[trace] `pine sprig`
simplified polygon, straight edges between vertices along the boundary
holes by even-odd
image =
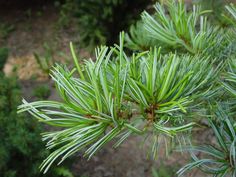
[[[208,97],[210,97],[218,71],[210,60],[185,55],[179,56],[175,54],[161,55],[160,49],[155,48],[148,52],[134,54],[130,58],[123,52],[124,33],[120,35],[120,46],[116,45],[110,49],[106,45],[96,49],[96,61],[88,60],[82,64],[76,63],[76,68],[71,71],[64,66],[56,65],[51,72],[51,77],[55,82],[57,90],[63,102],[49,101],[39,101],[28,103],[25,99],[19,108],[19,112],[27,111],[42,122],[55,127],[60,127],[63,129],[42,134],[43,140],[47,141],[47,148],[54,150],[42,164],[41,168],[45,173],[54,161],[60,158],[59,164],[72,154],[85,149],[85,156],[90,158],[101,148],[108,142],[119,137],[117,146],[132,134],[143,134],[152,131],[156,132],[156,136],[159,134],[163,134],[173,137],[179,133],[185,131],[190,130],[195,123],[187,119],[178,124],[178,120],[182,119],[191,107],[203,102]],[[75,77],[73,73],[77,70],[80,77]],[[72,53],[75,58],[73,50]]]
[[[209,41],[209,32],[213,30],[209,25],[207,19],[203,14],[208,11],[201,11],[201,7],[194,5],[191,11],[188,11],[186,6],[182,0],[177,2],[173,1],[167,1],[166,8],[163,4],[157,3],[154,7],[156,12],[153,16],[146,12],[142,13],[142,17],[144,24],[145,28],[148,32],[147,34],[151,37],[175,49],[180,48],[194,54],[199,52],[206,48]]]
[[[228,11],[236,21],[236,8],[234,4],[229,4],[231,5],[227,5],[226,8]]]
[[[142,22],[131,28],[130,33],[126,35],[126,46],[133,50],[138,50],[130,55],[126,54],[124,50],[124,32],[120,36],[120,44],[113,47],[102,46],[95,49],[95,60],[88,59],[82,62],[78,60],[71,42],[70,47],[75,66],[71,71],[65,66],[57,64],[53,68],[50,74],[55,84],[62,101],[38,101],[30,103],[24,100],[18,112],[29,112],[41,122],[59,128],[43,134],[43,140],[47,142],[47,148],[52,150],[51,154],[45,159],[40,169],[46,172],[54,162],[61,163],[70,156],[78,152],[84,152],[84,156],[90,158],[109,141],[115,140],[115,148],[123,142],[132,134],[141,135],[149,135],[154,140],[151,150],[153,158],[157,155],[159,135],[163,135],[179,141],[178,135],[188,132],[198,123],[194,120],[195,110],[205,117],[207,112],[201,112],[202,108],[207,110],[208,104],[213,100],[215,107],[215,93],[223,87],[233,95],[227,97],[227,101],[232,101],[228,98],[236,95],[235,87],[236,79],[235,71],[236,67],[233,54],[235,38],[231,38],[232,33],[225,32],[220,28],[211,26],[204,15],[205,11],[201,11],[200,6],[193,6],[192,11],[189,11],[183,1],[168,1],[166,5],[160,4],[154,5],[156,12],[153,16],[146,12],[142,14]],[[208,146],[190,147],[184,150],[190,151],[194,162],[188,164],[178,172],[180,176],[186,171],[198,167],[208,173],[223,176],[227,174],[235,175],[235,122],[220,109],[217,121],[209,119],[209,123],[215,134],[217,141],[217,146]],[[200,159],[193,153],[197,151],[207,154],[210,158]],[[235,9],[233,5],[226,7],[234,18],[236,13]],[[159,46],[176,52],[163,54]],[[229,67],[225,71],[226,61]],[[222,84],[218,84],[219,79]]]
[[[234,122],[231,118],[227,116],[226,111],[225,113],[220,106],[218,112],[216,113],[218,120],[216,121],[208,120],[211,127],[215,135],[216,141],[216,145],[208,145],[194,146],[186,147],[185,150],[190,152],[191,156],[192,156],[193,162],[188,164],[183,167],[177,172],[178,176],[182,176],[185,172],[197,167],[206,173],[221,177],[225,176],[229,176],[236,177],[236,127],[234,126]],[[202,158],[197,157],[195,154],[200,152],[205,156]]]
[[[144,23],[142,21],[138,21],[136,24],[131,26],[129,32],[130,33],[126,33],[125,38],[125,46],[130,49],[133,50],[142,51],[146,51],[150,49],[150,47],[158,46],[159,42],[160,41],[155,40],[151,37],[147,35],[147,31],[144,27]]]
[[[229,60],[228,65],[228,72],[227,70],[224,74],[224,81],[222,82],[223,86],[228,92],[232,94],[233,97],[236,97],[236,61],[233,57],[233,59]]]

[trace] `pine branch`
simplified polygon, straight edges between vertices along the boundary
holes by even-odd
[[[180,56],[173,54],[161,55],[160,49],[155,48],[148,52],[134,54],[130,58],[123,52],[124,33],[120,35],[120,46],[116,45],[110,49],[106,45],[96,49],[96,61],[87,60],[82,64],[76,63],[78,74],[83,77],[74,77],[75,68],[71,71],[64,66],[56,65],[51,72],[51,77],[55,82],[57,90],[63,102],[49,101],[39,101],[28,103],[25,99],[19,108],[19,112],[27,111],[35,117],[41,122],[54,127],[61,127],[62,130],[53,131],[43,134],[43,140],[47,142],[47,148],[54,150],[42,164],[41,169],[45,172],[48,170],[52,163],[60,159],[59,164],[68,157],[77,152],[85,149],[85,156],[90,158],[101,148],[110,141],[119,138],[117,145],[124,141],[132,134],[137,134],[142,135],[149,131],[153,132],[155,137],[162,133],[173,138],[179,133],[191,130],[195,123],[188,119],[185,114],[192,107],[205,101],[208,97],[210,98],[214,88],[215,78],[217,77],[219,70],[213,67],[213,63],[209,60],[202,58],[185,55]]]

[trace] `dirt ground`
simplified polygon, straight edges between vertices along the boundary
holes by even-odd
[[[55,51],[60,51],[54,54],[55,60],[63,63],[72,63],[69,50],[69,42],[71,41],[78,42],[79,36],[76,29],[76,23],[72,22],[69,28],[65,30],[57,29],[56,24],[58,17],[58,10],[52,5],[48,5],[50,6],[38,7],[34,9],[14,9],[0,10],[0,17],[3,22],[14,25],[14,31],[10,33],[5,41],[5,45],[10,49],[10,54],[4,70],[7,75],[11,75],[16,67],[16,71],[21,83],[25,99],[32,99],[31,94],[32,90],[42,83],[49,85],[51,89],[51,96],[48,98],[54,100],[58,98],[52,82],[40,69],[34,57],[33,53],[36,52],[43,55],[43,44],[46,43]],[[141,137],[133,136],[118,148],[113,150],[112,143],[108,144],[89,161],[82,157],[82,154],[78,154],[72,169],[76,177],[152,177],[152,168],[159,170],[159,168],[164,168],[168,171],[176,170],[189,158],[187,154],[175,153],[169,157],[165,157],[164,148],[160,150],[159,156],[157,160],[152,160],[147,157],[147,148],[149,144],[148,141],[143,148],[140,147]],[[194,171],[190,174],[187,174],[186,177],[206,177],[199,172]],[[81,50],[79,53],[82,58],[91,56],[86,50]],[[177,176],[172,174],[172,177]],[[162,177],[169,177],[167,176],[159,176]]]
[[[34,78],[41,81],[47,79],[47,75],[43,74],[36,61],[34,57],[34,52],[44,57],[45,48],[43,47],[46,43],[53,52],[53,57],[56,62],[64,63],[71,62],[72,60],[69,49],[69,41],[78,42],[79,37],[78,33],[76,29],[76,25],[72,20],[70,26],[66,29],[61,30],[57,23],[59,14],[57,9],[51,4],[47,6],[38,7],[38,6],[28,9],[12,9],[4,13],[4,11],[0,11],[0,19],[4,22],[9,25],[13,25],[14,30],[9,35],[9,36],[5,42],[7,47],[10,49],[10,54],[7,62],[5,66],[4,71],[9,76],[16,67],[17,69],[17,74],[20,80],[26,80]],[[90,56],[86,50],[82,50],[78,52],[82,58]]]

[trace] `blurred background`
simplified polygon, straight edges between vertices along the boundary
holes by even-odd
[[[44,144],[41,140],[41,132],[49,127],[43,127],[37,121],[27,114],[16,114],[17,107],[21,102],[22,96],[29,101],[46,99],[55,100],[59,99],[57,95],[52,81],[49,75],[50,69],[55,62],[71,65],[73,64],[69,48],[69,42],[72,41],[76,47],[78,56],[83,59],[86,58],[93,58],[93,50],[95,46],[103,44],[111,45],[118,41],[118,35],[121,30],[128,31],[130,26],[138,21],[142,10],[153,11],[152,6],[156,1],[152,0],[138,0],[134,1],[130,0],[9,0],[0,2],[0,141],[0,177],[40,177],[44,176],[51,177],[134,177],[174,177],[177,169],[186,162],[189,158],[186,154],[175,154],[170,157],[166,157],[164,151],[160,153],[157,161],[146,158],[145,146],[140,149],[140,141],[139,137],[133,137],[122,145],[117,149],[112,149],[109,144],[89,161],[83,158],[80,154],[68,160],[60,166],[55,166],[45,175],[39,172],[38,167],[43,160],[50,152],[44,148]],[[228,24],[221,17],[225,3],[236,2],[236,0],[197,0],[193,1],[187,0],[186,3],[201,3],[204,9],[210,9],[214,11],[208,16],[212,21],[218,25],[224,26]],[[195,171],[187,176],[205,177],[200,172]],[[207,140],[207,133],[200,138]]]

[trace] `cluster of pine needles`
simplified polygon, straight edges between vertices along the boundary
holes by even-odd
[[[141,14],[142,20],[132,27],[128,33],[121,32],[118,44],[111,47],[105,46],[98,47],[95,51],[95,61],[91,59],[79,61],[71,42],[70,47],[75,66],[72,70],[63,65],[56,64],[50,72],[50,76],[55,82],[56,88],[62,101],[38,101],[29,103],[25,99],[17,112],[27,111],[41,122],[48,125],[59,128],[43,134],[43,140],[47,142],[46,147],[53,151],[42,163],[41,168],[45,173],[54,162],[60,163],[70,156],[79,151],[84,152],[84,156],[90,158],[107,143],[113,140],[115,148],[128,139],[131,135],[148,136],[152,144],[151,151],[154,158],[158,155],[159,139],[163,137],[179,143],[176,148],[182,151],[188,151],[191,155],[192,161],[177,172],[179,176],[196,167],[214,176],[236,176],[236,116],[235,112],[236,90],[236,7],[232,4],[225,6],[225,15],[230,23],[227,27],[213,25],[208,19],[209,10],[201,10],[200,6],[195,5],[190,9],[181,1],[170,0],[165,3],[158,3],[154,6],[155,12],[151,14],[145,11]],[[191,142],[193,129],[197,127],[203,127],[202,122],[207,122],[204,126],[212,130],[215,136],[215,143],[208,145],[195,145]],[[196,153],[201,152],[204,157],[199,158]]]

